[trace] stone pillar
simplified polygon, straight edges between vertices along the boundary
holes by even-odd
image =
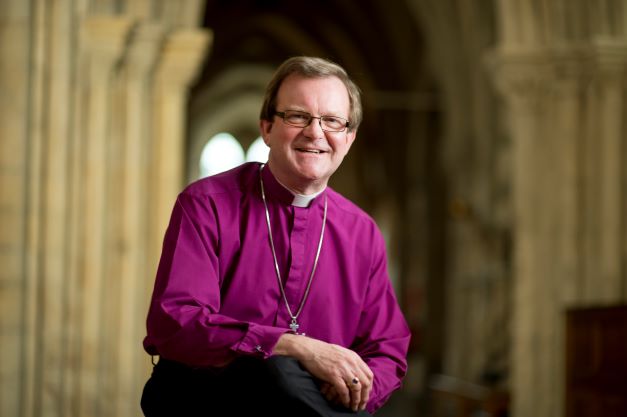
[[[577,274],[572,260],[576,255],[575,223],[577,218],[576,181],[577,146],[580,139],[576,125],[578,110],[576,82],[561,82],[553,77],[550,58],[541,54],[531,54],[526,56],[501,56],[500,76],[505,83],[502,87],[509,106],[509,121],[513,143],[514,222],[515,226],[513,331],[512,372],[511,384],[514,404],[513,413],[517,416],[549,416],[560,415],[562,394],[560,352],[562,294],[560,288]]]
[[[104,280],[103,297],[117,302],[105,304],[103,315],[108,318],[103,325],[103,337],[109,347],[103,353],[107,375],[105,389],[111,400],[106,405],[104,415],[129,416],[136,414],[143,386],[149,371],[150,362],[141,350],[141,337],[145,332],[144,320],[150,293],[145,292],[146,282],[153,282],[152,262],[147,259],[147,214],[151,209],[147,203],[150,180],[148,170],[150,142],[151,89],[156,61],[165,33],[163,26],[149,23],[142,23],[135,28],[129,43],[127,55],[122,63],[115,87],[112,108],[112,127],[108,145],[110,178],[107,196],[107,210],[110,214],[107,241],[107,251],[109,258],[105,272],[110,279]]]
[[[498,3],[500,34],[495,70],[507,107],[510,134],[513,140],[514,180],[515,279],[512,376],[513,415],[517,417],[550,417],[562,415],[564,406],[565,357],[564,334],[566,310],[571,308],[623,303],[627,301],[627,257],[625,233],[627,229],[626,188],[627,130],[624,123],[627,46],[624,37],[627,19],[619,4],[604,1],[578,4],[564,0],[541,0],[537,2],[503,0]]]
[[[76,133],[83,138],[81,163],[77,165],[77,186],[81,193],[76,210],[76,234],[78,249],[77,266],[75,302],[80,312],[74,319],[80,332],[80,347],[78,353],[79,378],[77,382],[80,387],[76,408],[81,416],[96,416],[110,399],[102,394],[103,382],[101,375],[105,368],[101,351],[110,342],[102,338],[103,327],[109,318],[105,314],[105,303],[113,300],[103,300],[103,284],[113,278],[105,275],[107,259],[106,242],[108,223],[111,217],[106,205],[107,189],[111,186],[107,164],[109,134],[111,126],[111,94],[116,66],[122,58],[132,24],[131,19],[120,17],[94,17],[84,19],[82,41],[80,53],[82,57],[82,72],[85,76],[79,90],[82,96],[78,103],[82,109],[79,118],[85,123]]]
[[[150,212],[168,213],[172,200],[159,210],[150,199],[156,176],[177,182],[168,175],[182,165],[182,152],[169,152],[184,145],[185,93],[206,49],[206,34],[188,29],[172,32],[161,65],[159,82],[154,81],[158,59],[164,48],[165,33],[189,24],[201,5],[197,0],[172,2],[177,13],[167,18],[171,25],[150,21],[154,2],[147,0],[90,3],[66,1],[11,1],[0,2],[0,21],[3,31],[0,47],[0,197],[0,416],[25,416],[57,415],[74,416],[114,415],[119,417],[137,415],[141,390],[149,372],[149,359],[140,348],[157,255],[149,252],[154,245],[160,245],[163,230],[150,237],[152,226]],[[159,149],[160,161],[153,164],[153,123],[160,122],[155,130],[168,127]],[[155,96],[163,113],[153,118]],[[129,10],[128,16],[103,15]],[[89,15],[99,9],[102,15]]]
[[[26,183],[27,161],[32,148],[29,139],[30,127],[24,120],[31,107],[29,97],[23,92],[28,90],[31,75],[29,39],[32,2],[23,2],[13,5],[1,1],[0,6],[0,24],[2,28],[0,39],[0,119],[0,266],[0,339],[2,344],[0,348],[0,416],[18,415],[24,394],[24,376],[21,364],[26,354],[23,343],[24,337],[23,294],[25,286],[26,254],[24,250],[26,243],[26,221],[28,204]]]
[[[186,124],[185,111],[187,92],[190,84],[198,72],[210,42],[210,35],[208,31],[202,30],[183,29],[168,34],[155,75],[153,102],[152,141],[151,145],[152,155],[150,198],[150,203],[155,209],[151,216],[149,228],[149,238],[153,245],[148,257],[158,259],[161,249],[163,236],[176,196],[184,184],[184,175],[183,164],[185,156],[184,147],[185,128]]]
[[[596,40],[590,51],[590,64],[593,77],[586,96],[586,109],[591,116],[585,128],[587,141],[583,142],[581,176],[584,189],[581,201],[584,219],[582,235],[584,245],[582,249],[585,261],[582,267],[584,278],[580,292],[581,302],[588,304],[609,304],[627,300],[627,241],[625,232],[627,225],[627,211],[625,201],[627,194],[627,182],[625,166],[627,159],[627,128],[625,121],[627,78],[627,42],[601,38]]]
[[[575,47],[557,50],[544,48],[533,50],[502,47],[497,56],[495,68],[501,91],[506,101],[510,134],[513,142],[514,226],[515,234],[512,376],[513,414],[518,417],[549,417],[562,415],[564,400],[565,357],[564,334],[566,309],[574,307],[625,302],[624,232],[625,228],[625,175],[621,168],[625,157],[625,127],[620,116],[624,113],[626,53],[624,48],[608,50],[604,46],[590,45],[582,50]],[[604,58],[612,56],[610,65]]]

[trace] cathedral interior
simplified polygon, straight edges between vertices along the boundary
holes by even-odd
[[[309,2],[278,0],[3,0],[0,7],[0,413],[5,417],[65,416],[140,416],[139,400],[152,360],[142,349],[146,315],[165,228],[177,192],[204,174],[201,159],[211,139],[227,133],[242,154],[254,146],[264,88],[276,66],[292,55],[322,56],[342,65],[363,91],[364,119],[350,153],[332,179],[332,187],[358,204],[374,218],[387,239],[390,277],[412,332],[408,376],[377,416],[488,417],[627,417],[627,0],[322,0]]]

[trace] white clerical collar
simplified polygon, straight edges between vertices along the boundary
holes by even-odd
[[[290,192],[294,197],[294,198],[291,204],[294,206],[304,208],[308,207],[312,200],[314,199],[323,192],[324,192],[324,188],[316,193],[306,195],[300,194],[294,192],[283,184],[275,177],[278,183]]]
[[[313,194],[307,195],[297,194],[293,193],[294,197],[294,199],[292,203],[293,206],[300,207],[308,207],[312,200],[314,199],[324,191],[324,189],[320,191]]]

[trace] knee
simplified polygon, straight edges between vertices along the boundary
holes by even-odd
[[[272,378],[274,385],[282,392],[286,395],[292,398],[299,398],[305,391],[309,391],[313,389],[317,390],[317,385],[312,375],[302,367],[296,359],[286,356],[274,356],[266,359],[268,371]]]

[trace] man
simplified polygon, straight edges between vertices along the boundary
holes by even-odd
[[[399,385],[406,372],[406,356],[410,335],[388,278],[384,241],[373,219],[326,185],[355,140],[362,114],[359,90],[340,66],[320,58],[296,57],[281,64],[268,86],[261,113],[260,131],[270,150],[267,164],[250,163],[221,174],[198,181],[186,188],[177,199],[166,235],[147,322],[146,352],[161,357],[143,392],[142,405],[145,415],[235,415],[239,413],[296,416],[338,416],[356,413],[366,416],[380,408]]]

